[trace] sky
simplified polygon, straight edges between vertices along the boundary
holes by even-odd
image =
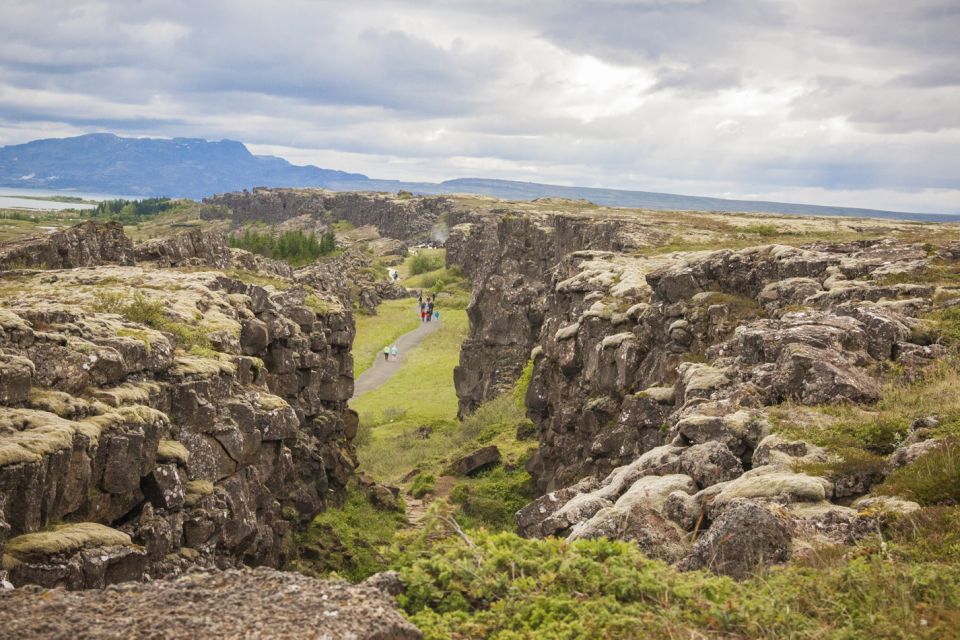
[[[960,213],[960,0],[525,0],[351,0],[337,3],[318,0],[157,0],[89,1],[0,0],[0,145],[100,131],[132,136],[243,140],[253,152],[386,179],[433,181],[462,177],[502,178],[560,184],[928,212]]]

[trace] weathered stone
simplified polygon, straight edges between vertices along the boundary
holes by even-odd
[[[456,460],[451,464],[451,468],[454,473],[465,475],[471,475],[499,463],[501,459],[501,455],[498,448],[494,445],[489,445]]]
[[[709,441],[702,444],[695,445],[684,451],[680,457],[680,464],[682,472],[692,477],[698,486],[702,488],[733,479],[743,474],[743,468],[740,460],[732,454],[730,450],[725,444],[715,441]]]
[[[758,568],[772,564],[786,562],[791,556],[791,535],[788,523],[759,504],[750,500],[738,499],[728,504],[706,533],[697,539],[689,555],[680,562],[679,567],[683,570],[706,569],[738,579],[745,579]]]

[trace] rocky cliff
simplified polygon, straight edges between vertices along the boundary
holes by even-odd
[[[232,211],[234,226],[257,221],[275,225],[300,216],[308,215],[328,223],[346,221],[357,227],[372,225],[383,236],[403,240],[429,239],[431,229],[453,207],[449,199],[441,197],[403,197],[386,194],[362,193],[339,193],[316,189],[274,189],[256,188],[252,192],[246,191],[223,194],[204,199],[207,203],[224,206]]]
[[[358,421],[345,404],[352,394],[352,315],[336,298],[275,275],[246,281],[198,266],[215,254],[226,261],[234,253],[200,238],[176,238],[167,246],[141,245],[135,257],[154,260],[150,266],[135,265],[132,247],[115,226],[87,225],[35,241],[29,253],[0,252],[0,263],[22,267],[22,257],[62,256],[60,261],[0,273],[0,545],[10,581],[84,588],[125,580],[180,572],[188,566],[283,565],[292,550],[292,533],[326,505],[337,502],[356,464],[351,443]],[[157,268],[159,263],[179,264],[192,263],[191,269]],[[101,239],[116,238],[118,248]]]
[[[463,413],[512,386],[527,360],[534,362],[525,405],[538,430],[539,447],[527,466],[543,496],[517,514],[519,530],[526,536],[608,537],[635,540],[646,552],[689,568],[708,567],[740,578],[758,564],[785,560],[801,545],[824,539],[845,543],[872,530],[867,516],[881,508],[910,511],[918,505],[869,493],[898,462],[940,445],[922,425],[894,451],[859,449],[870,463],[845,464],[841,453],[789,433],[796,420],[829,429],[836,420],[820,406],[869,406],[880,399],[890,371],[912,380],[948,353],[925,329],[923,317],[956,299],[958,293],[930,274],[956,271],[957,246],[888,239],[758,245],[740,249],[664,252],[650,247],[678,237],[665,225],[650,226],[641,214],[631,221],[602,212],[587,216],[506,211],[483,214],[452,229],[447,258],[474,277],[474,296],[469,308],[471,326],[455,379]],[[725,242],[746,245],[742,232]],[[907,231],[877,228],[878,236]],[[708,219],[697,232],[712,233]],[[715,226],[725,234],[729,222]]]

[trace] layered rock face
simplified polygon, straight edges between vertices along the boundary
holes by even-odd
[[[336,298],[286,280],[283,288],[246,283],[219,272],[104,265],[66,270],[11,271],[0,279],[0,549],[10,581],[81,588],[181,571],[188,566],[283,565],[292,550],[292,532],[328,504],[337,502],[356,464],[351,441],[357,429],[356,416],[345,406],[353,391],[352,315]],[[194,241],[179,239],[171,247],[142,249],[137,255],[160,260],[202,259]]]
[[[495,212],[490,215],[477,214],[460,218],[461,222],[453,227],[446,244],[448,265],[458,265],[474,284],[473,294],[467,310],[470,323],[470,333],[462,348],[459,366],[455,369],[455,381],[461,414],[471,413],[480,403],[502,393],[516,381],[539,337],[548,310],[546,296],[552,284],[554,267],[567,254],[582,249],[597,249],[629,252],[664,239],[664,234],[639,221],[621,218],[605,220],[571,215],[514,215]]]
[[[772,245],[736,250],[670,254],[649,258],[594,251],[575,252],[562,258],[554,269],[525,403],[539,430],[540,447],[527,467],[545,495],[518,513],[519,531],[528,536],[562,535],[572,539],[605,536],[637,541],[648,553],[693,568],[707,567],[739,578],[759,564],[786,560],[799,539],[851,540],[869,531],[870,523],[857,512],[870,506],[870,501],[854,502],[881,478],[858,475],[824,478],[796,471],[803,463],[827,462],[824,449],[773,434],[768,407],[789,401],[795,405],[868,404],[881,398],[879,371],[890,364],[914,371],[946,355],[943,346],[927,343],[916,331],[918,315],[930,309],[934,286],[902,283],[927,269],[932,259],[952,260],[952,246],[931,257],[924,247],[886,240],[800,248]]]
[[[133,243],[125,235],[119,222],[104,224],[89,222],[39,237],[23,239],[0,246],[0,269],[9,269],[33,267],[52,269],[63,269],[109,263],[125,265],[133,264],[134,258]]]
[[[337,296],[345,306],[354,306],[371,315],[376,313],[376,307],[384,300],[404,298],[410,295],[402,285],[378,277],[372,269],[373,260],[367,253],[356,249],[350,249],[338,255],[296,270],[293,275],[294,279],[319,291]]]
[[[432,228],[453,207],[448,199],[440,197],[401,197],[384,194],[358,193],[338,193],[316,189],[257,189],[219,195],[205,199],[206,203],[223,206],[232,211],[234,225],[260,221],[275,225],[299,216],[309,215],[326,222],[347,221],[357,227],[372,225],[384,236],[404,240],[428,237]]]

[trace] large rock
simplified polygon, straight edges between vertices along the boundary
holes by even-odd
[[[789,522],[775,515],[762,505],[750,500],[736,499],[728,504],[706,533],[695,542],[690,553],[680,563],[679,567],[684,570],[706,569],[739,579],[746,578],[758,568],[787,561],[791,552],[791,538]]]
[[[455,473],[463,475],[471,475],[485,469],[495,465],[501,461],[501,455],[499,449],[494,445],[489,445],[473,452],[454,461],[451,465],[451,470]]]

